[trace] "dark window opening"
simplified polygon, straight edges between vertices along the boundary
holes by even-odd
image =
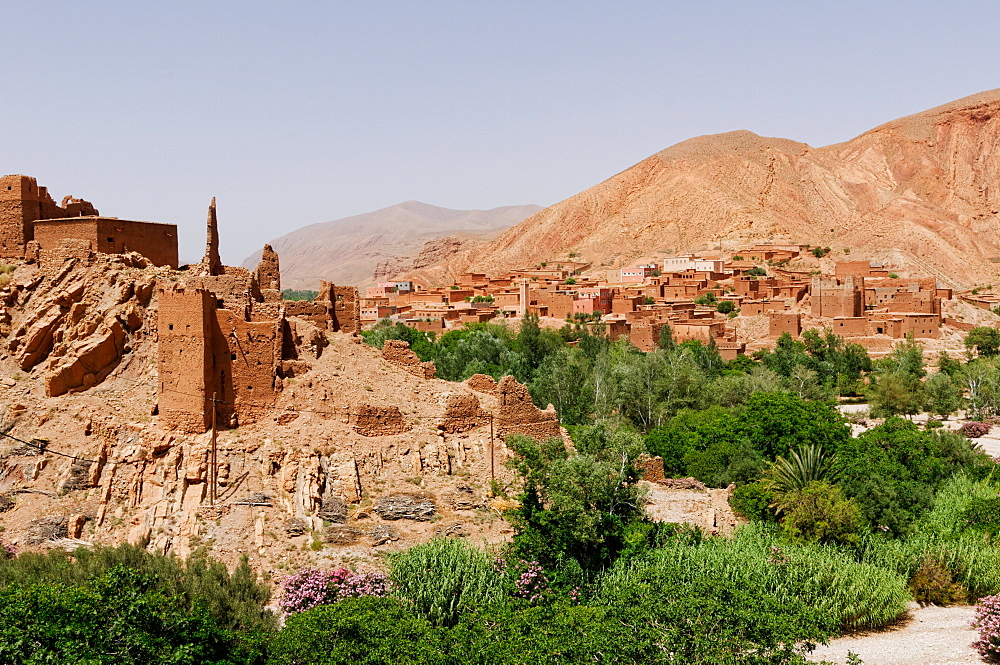
[[[174,329],[174,325],[172,324],[168,324],[168,328],[169,330],[173,330]]]
[[[237,354],[235,353],[231,353],[231,360],[236,360],[237,358]]]
[[[217,308],[224,308],[224,301],[223,299],[219,299],[218,301],[217,299]]]
[[[112,243],[114,242],[114,238],[112,237],[108,237],[107,240],[108,243]]]

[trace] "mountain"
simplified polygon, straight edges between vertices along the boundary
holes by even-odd
[[[806,243],[834,248],[833,257],[879,260],[889,265],[937,275],[947,284],[971,285],[1000,278],[1000,139],[1000,90],[991,90],[882,125],[846,142],[819,148],[786,139],[762,137],[746,130],[694,138],[666,149],[595,186],[543,210],[487,243],[471,248],[460,247],[419,272],[426,281],[441,282],[464,270],[498,272],[575,252],[598,266],[616,267],[658,254],[721,248],[728,249],[763,241]]]
[[[279,255],[283,288],[316,289],[321,279],[344,285],[363,285],[372,283],[377,268],[387,277],[393,277],[391,266],[420,251],[427,242],[447,236],[455,236],[471,241],[481,241],[492,238],[501,230],[518,223],[542,208],[535,205],[506,206],[487,210],[452,210],[414,201],[408,201],[390,207],[338,220],[310,225],[273,240],[269,243]],[[260,259],[260,251],[243,261],[243,266],[252,269]]]

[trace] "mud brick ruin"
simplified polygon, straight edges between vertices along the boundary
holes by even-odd
[[[45,280],[61,287],[35,316],[11,328],[6,349],[25,371],[45,361],[47,393],[51,396],[88,389],[110,375],[140,336],[153,334],[157,342],[159,378],[157,411],[164,425],[186,432],[203,432],[212,425],[213,415],[221,427],[252,421],[273,406],[285,379],[308,369],[308,356],[318,358],[327,343],[326,332],[359,332],[358,290],[322,282],[314,303],[282,300],[278,255],[267,245],[256,271],[223,265],[220,256],[216,200],[208,207],[206,251],[198,265],[179,266],[176,225],[105,218],[86,200],[66,197],[59,206],[32,176],[12,175],[0,177],[0,259],[23,260],[25,269],[0,307],[0,325],[7,315],[2,306],[14,305]],[[151,265],[163,268],[157,275],[138,279],[130,275]]]
[[[33,258],[45,264],[61,264],[66,257],[86,259],[95,253],[112,254],[139,253],[155,265],[178,268],[177,229],[176,225],[123,220],[112,217],[102,217],[94,206],[87,201],[66,196],[60,205],[56,205],[45,187],[38,186],[35,178],[22,175],[0,176],[0,259],[14,259]]]
[[[282,301],[277,256],[268,245],[255,272],[221,264],[216,206],[214,198],[208,210],[206,252],[186,286],[169,285],[161,288],[158,320],[159,352],[159,412],[163,423],[184,431],[203,432],[211,426],[213,417],[229,427],[255,420],[273,406],[285,379],[304,369],[298,350],[304,338],[311,338],[312,353],[318,358],[326,341],[321,331],[359,332],[356,290],[322,282],[319,295],[313,303]]]

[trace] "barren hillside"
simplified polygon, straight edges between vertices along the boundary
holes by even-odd
[[[539,212],[487,244],[457,250],[418,272],[425,280],[441,282],[466,269],[493,272],[538,262],[573,250],[598,266],[617,267],[655,252],[676,252],[714,248],[728,249],[759,241],[798,242],[833,247],[835,256],[880,260],[890,265],[935,273],[944,281],[958,286],[985,282],[1000,274],[1000,200],[1000,90],[991,90],[882,125],[847,142],[816,149],[802,143],[740,131],[694,138],[662,151],[590,189]]]
[[[466,241],[481,242],[491,239],[503,229],[514,225],[541,208],[534,205],[509,206],[486,210],[451,210],[414,201],[409,201],[379,210],[342,219],[306,226],[269,242],[281,257],[281,277],[286,289],[316,289],[321,279],[344,285],[369,285],[377,277],[393,277],[395,272],[409,265],[404,258],[418,253],[425,243],[447,236],[458,236]],[[260,259],[259,251],[246,259],[242,266],[252,268]]]

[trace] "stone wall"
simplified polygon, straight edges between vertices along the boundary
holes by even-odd
[[[464,393],[453,393],[447,396],[444,417],[438,426],[439,430],[447,434],[454,434],[469,431],[488,424],[491,417],[489,413],[482,409],[478,399],[475,395]]]
[[[66,197],[63,201],[64,207],[57,206],[45,188],[38,185],[35,178],[22,175],[7,175],[0,178],[0,259],[20,259],[24,257],[25,249],[28,242],[34,239],[33,223],[40,220],[88,215],[98,215],[98,211],[87,201]]]

